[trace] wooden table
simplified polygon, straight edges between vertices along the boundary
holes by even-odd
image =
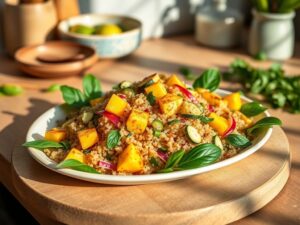
[[[197,75],[207,67],[219,67],[224,70],[234,58],[239,57],[246,59],[255,65],[263,67],[269,66],[272,62],[256,62],[252,60],[241,50],[216,50],[203,47],[196,45],[192,37],[188,36],[181,36],[171,38],[145,41],[139,49],[132,55],[116,61],[108,60],[102,60],[87,71],[93,73],[101,80],[104,90],[109,90],[113,84],[122,80],[136,80],[155,72],[176,73],[181,65],[190,67]],[[17,198],[19,198],[12,183],[11,168],[11,164],[12,150],[24,142],[26,132],[28,127],[36,117],[46,110],[54,105],[63,102],[59,92],[53,93],[47,93],[40,91],[53,83],[66,84],[80,88],[81,84],[81,77],[73,77],[57,80],[42,80],[29,77],[19,72],[15,62],[9,59],[4,56],[0,56],[0,83],[18,83],[25,87],[26,91],[23,95],[15,97],[0,97],[0,167],[1,171],[0,180]],[[270,110],[273,115],[279,117],[283,122],[283,127],[288,137],[292,154],[292,167],[290,177],[287,184],[280,194],[269,204],[259,211],[235,223],[236,224],[300,224],[300,155],[298,147],[300,146],[300,116],[287,113],[280,110]],[[300,44],[296,50],[296,57],[287,61],[283,65],[287,72],[293,74],[300,74]],[[42,223],[57,223],[51,218],[46,218],[36,213],[32,205],[23,205],[31,212],[36,219]],[[220,87],[232,90],[237,90],[241,87],[223,82]]]

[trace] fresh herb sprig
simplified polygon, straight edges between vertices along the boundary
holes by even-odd
[[[271,127],[275,125],[277,125],[281,126],[282,124],[281,120],[275,117],[265,117],[263,118],[258,121],[253,125],[249,128],[247,130],[248,133],[250,134],[254,132],[256,130],[260,128],[267,128]]]
[[[108,134],[106,145],[108,149],[112,149],[117,146],[120,140],[121,136],[119,131],[117,130],[111,130]]]
[[[80,161],[73,159],[67,159],[57,164],[56,168],[60,169],[67,168],[79,171],[91,173],[99,174],[99,172],[93,168],[85,164],[80,162]]]
[[[218,88],[221,81],[221,75],[219,70],[215,68],[205,70],[194,82],[193,85],[194,89],[200,88],[204,88],[209,90],[212,92]]]
[[[245,148],[251,145],[251,144],[250,140],[246,137],[242,135],[238,134],[229,134],[226,138],[227,142],[232,145],[232,146],[241,148]]]
[[[300,0],[252,0],[253,5],[256,9],[258,11],[262,12],[281,13],[287,13],[295,10],[300,7]]]
[[[164,168],[158,171],[160,173],[166,173],[181,170],[193,169],[201,167],[212,164],[213,163],[218,160],[221,155],[221,149],[215,145],[213,144],[208,143],[204,144],[201,144],[191,149],[191,150],[185,154],[183,150],[179,150],[170,155],[168,159]]]
[[[286,75],[280,64],[273,64],[270,68],[266,69],[259,69],[253,67],[245,61],[241,59],[237,59],[232,62],[228,71],[223,74],[223,77],[228,80],[241,82],[249,92],[256,94],[260,94],[265,97],[268,102],[275,108],[284,108],[288,110],[293,113],[300,113],[300,76],[286,76]]]
[[[64,101],[69,105],[73,107],[81,107],[89,104],[90,99],[94,99],[102,96],[102,92],[100,82],[98,79],[91,74],[89,74],[84,76],[83,81],[83,93],[79,90],[75,88],[66,85],[62,85],[60,88]]]
[[[33,141],[30,141],[23,144],[22,146],[26,147],[30,147],[35,148],[41,150],[49,148],[64,148],[64,149],[68,147],[69,146],[65,143],[61,142],[60,143],[52,141],[44,140],[37,140]]]

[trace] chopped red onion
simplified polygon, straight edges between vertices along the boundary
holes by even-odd
[[[198,103],[198,102],[194,95],[187,89],[181,86],[176,84],[175,86],[189,99],[194,103]]]
[[[117,168],[117,165],[106,161],[99,161],[98,163],[99,167],[106,169],[113,170],[114,172]]]
[[[159,151],[157,151],[158,157],[165,162],[168,160],[168,155],[166,153]]]
[[[236,122],[235,120],[231,115],[230,119],[230,123],[229,127],[225,132],[222,137],[224,138],[226,137],[234,131],[236,127]]]
[[[105,111],[103,112],[103,116],[104,116],[109,120],[117,127],[118,127],[120,120],[121,119],[117,116],[109,112]]]

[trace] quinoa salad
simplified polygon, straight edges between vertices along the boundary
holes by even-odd
[[[191,87],[185,83],[176,75],[153,74],[140,81],[133,83],[126,81],[120,83],[104,95],[101,93],[90,97],[85,103],[76,107],[69,112],[65,121],[59,121],[57,127],[46,131],[44,139],[27,143],[23,146],[39,148],[50,158],[63,167],[72,167],[73,162],[91,169],[82,171],[116,175],[138,175],[197,168],[229,158],[237,154],[243,149],[251,145],[251,141],[255,135],[251,132],[256,129],[254,119],[255,114],[262,113],[265,109],[259,102],[249,110],[250,103],[243,103],[240,91],[222,97],[212,91],[209,85],[195,85]],[[43,147],[34,146],[33,142],[38,144],[44,143]],[[63,92],[64,98],[68,103],[67,94]],[[253,113],[253,107],[256,109],[257,113]],[[195,158],[202,160],[196,163]],[[95,77],[90,77],[94,83]],[[206,157],[203,162],[203,154]],[[67,90],[61,88],[62,92]]]

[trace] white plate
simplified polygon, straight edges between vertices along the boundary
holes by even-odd
[[[56,169],[56,163],[47,157],[42,151],[32,148],[28,148],[30,155],[37,161],[44,166],[54,171],[64,175],[83,180],[98,183],[118,185],[131,185],[163,182],[180,179],[196,175],[210,171],[215,170],[239,161],[247,157],[252,154],[264,145],[270,137],[272,132],[272,128],[269,128],[252,141],[252,145],[231,158],[218,162],[211,165],[195,169],[160,174],[140,175],[118,176],[114,175],[96,174],[82,172],[70,169]],[[66,115],[60,106],[56,106],[47,111],[34,121],[27,133],[26,141],[31,141],[40,139],[45,135],[45,131],[56,126],[56,122],[64,119]],[[218,89],[216,93],[222,96],[230,94],[230,92]],[[242,97],[244,101],[248,102],[252,100],[245,97]],[[265,112],[263,116],[269,116],[269,112]]]

